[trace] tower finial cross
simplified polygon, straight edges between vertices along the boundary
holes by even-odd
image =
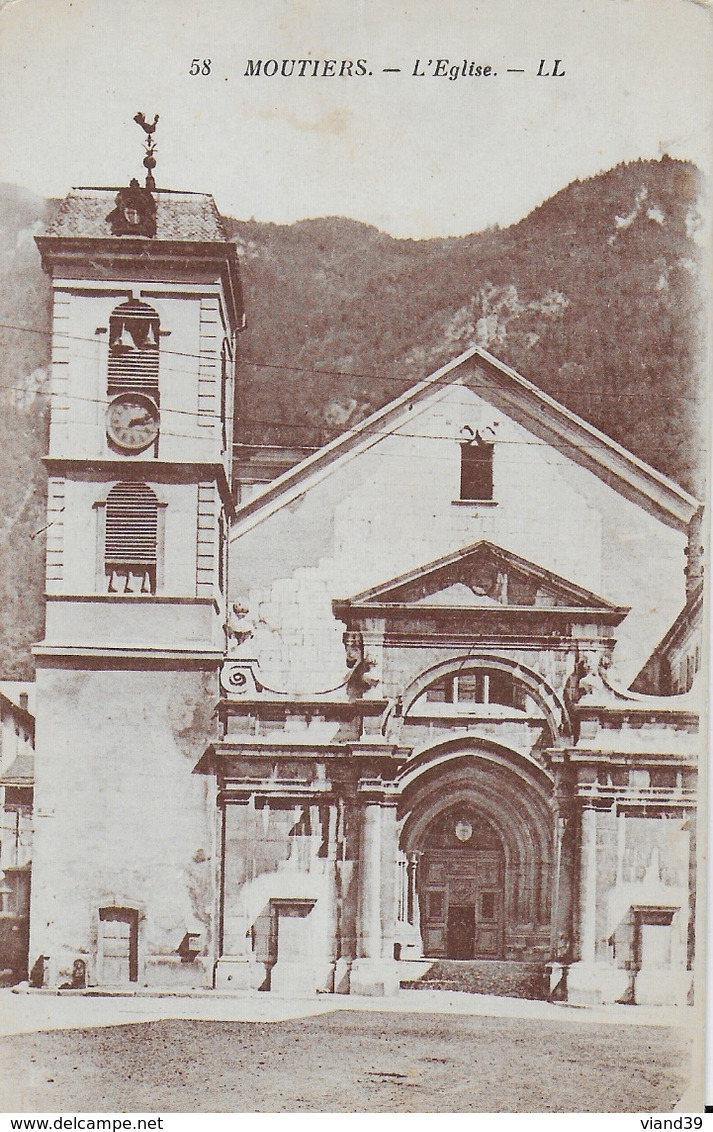
[[[145,133],[146,137],[145,141],[146,153],[143,160],[143,164],[147,171],[145,183],[147,189],[151,190],[155,190],[156,186],[153,174],[153,170],[156,165],[155,152],[156,144],[153,138],[157,123],[159,119],[159,115],[155,114],[153,122],[147,121],[143,113],[140,111],[134,116],[134,120],[141,126]]]

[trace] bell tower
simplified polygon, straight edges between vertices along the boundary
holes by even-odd
[[[215,892],[213,800],[192,770],[212,732],[218,668],[224,654],[228,524],[232,515],[231,471],[236,337],[244,322],[237,254],[210,195],[156,189],[155,124],[135,115],[146,134],[145,186],[134,179],[122,189],[77,188],[64,199],[49,230],[36,240],[53,291],[51,417],[50,421],[45,639],[35,648],[38,690],[36,802],[37,806],[30,964],[42,959],[45,982],[65,979],[76,959],[85,960],[89,982],[204,983],[210,974]]]

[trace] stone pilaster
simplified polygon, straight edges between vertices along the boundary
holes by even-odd
[[[585,806],[582,813],[581,827],[580,891],[579,942],[580,960],[585,963],[594,963],[596,956],[596,869],[597,865],[596,852],[596,812],[592,806]]]
[[[255,839],[255,811],[248,803],[226,803],[223,824],[222,865],[223,871],[222,918],[223,933],[221,955],[216,964],[215,983],[217,988],[245,993],[257,988],[260,982],[259,973],[253,954],[251,932],[251,918],[241,890],[246,881],[251,880],[254,869],[251,847]]]

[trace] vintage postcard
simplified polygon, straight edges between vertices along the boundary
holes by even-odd
[[[7,1114],[58,1113],[90,1129],[106,1114],[143,1114],[112,1127],[175,1128],[182,1113],[225,1127],[226,1113],[640,1113],[644,1128],[703,1128],[705,1099],[706,804],[710,255],[712,11],[694,0],[414,0],[404,6],[382,0],[16,0],[0,4],[0,703],[0,1105]]]

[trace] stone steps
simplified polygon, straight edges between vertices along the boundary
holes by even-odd
[[[419,977],[411,980],[401,980],[401,987],[405,989],[421,989],[454,991],[531,999],[546,999],[549,991],[548,975],[545,964],[497,960],[433,960],[428,970]]]

